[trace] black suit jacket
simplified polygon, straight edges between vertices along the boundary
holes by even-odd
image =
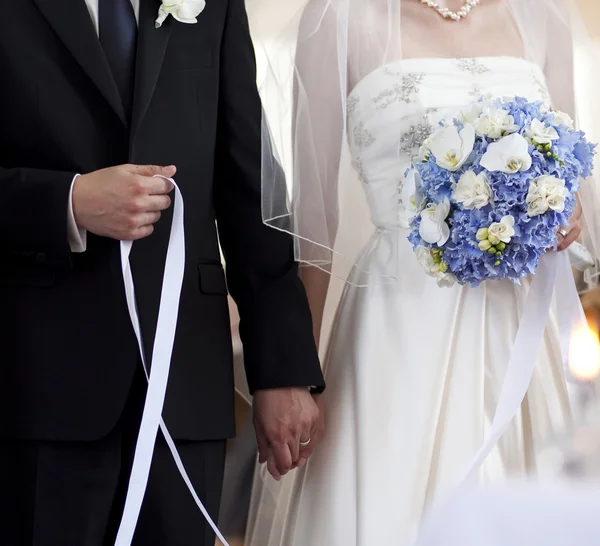
[[[260,140],[261,106],[255,83],[255,65],[243,0],[209,0],[196,25],[186,25],[169,18],[159,30],[154,25],[160,0],[141,0],[134,113],[129,125],[84,0],[21,0],[3,3],[0,24],[0,314],[0,437],[66,440],[94,440],[108,433],[120,417],[139,358],[124,298],[118,242],[90,234],[86,253],[71,254],[67,238],[67,202],[73,175],[123,163],[177,165],[176,178],[185,199],[186,267],[164,419],[177,439],[214,439],[230,436],[234,430],[231,340],[225,277],[221,265],[217,230],[226,257],[229,288],[239,307],[248,378],[252,389],[323,384],[305,293],[297,275],[290,238],[261,224],[260,186],[261,146]],[[132,260],[146,353],[151,355],[171,216],[165,213],[152,236],[134,244]]]

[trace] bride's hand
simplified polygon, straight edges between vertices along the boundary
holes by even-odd
[[[298,461],[294,466],[296,468],[303,468],[306,464],[314,449],[321,441],[324,436],[325,430],[325,415],[326,413],[323,394],[313,395],[312,396],[319,410],[318,419],[313,425],[313,428],[311,434],[311,444],[305,448],[301,448]]]
[[[581,226],[582,208],[578,198],[577,205],[572,216],[569,221],[569,225],[559,229],[557,234],[558,242],[558,251],[566,250],[571,244],[577,240],[581,233]],[[560,233],[564,231],[567,234]]]

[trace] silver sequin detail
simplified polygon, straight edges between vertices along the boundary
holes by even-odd
[[[479,74],[487,73],[490,69],[473,57],[472,59],[460,59],[457,61],[458,67],[460,70],[471,73],[472,75]]]
[[[420,85],[425,77],[425,73],[410,73],[402,75],[402,79],[392,87],[381,92],[374,100],[375,104],[381,109],[386,108],[392,104],[398,102],[402,102],[408,104],[412,102],[413,95],[417,93]],[[385,72],[389,75],[397,75],[389,71]]]
[[[375,140],[372,134],[365,128],[363,123],[361,121],[353,130],[354,143],[357,148],[362,149],[369,147]]]
[[[470,96],[475,99],[477,99],[481,98],[482,94],[482,88],[475,84],[469,92],[469,96]]]
[[[434,128],[429,121],[430,114],[437,113],[439,109],[430,107],[425,110],[423,117],[423,121],[411,126],[409,130],[401,135],[399,151],[411,156],[423,145],[425,141],[433,132]]]
[[[356,109],[360,102],[360,98],[355,95],[353,95],[348,98],[346,107],[347,115],[353,114],[356,110]]]
[[[401,136],[400,141],[400,152],[411,155],[414,151],[422,146],[425,141],[433,132],[431,125],[424,123],[420,123],[415,125],[411,125],[410,129]]]
[[[533,69],[531,73],[538,91],[542,100],[546,103],[550,103],[550,98],[548,90],[546,86]]]
[[[364,184],[368,183],[367,182],[365,173],[362,159],[359,157],[357,157],[352,160],[352,165],[355,170],[357,173],[360,182]]]

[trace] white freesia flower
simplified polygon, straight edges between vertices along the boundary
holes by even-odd
[[[484,110],[480,117],[475,121],[474,125],[477,135],[489,137],[493,139],[498,139],[508,133],[513,133],[519,130],[519,126],[514,123],[514,117],[502,109],[498,108],[496,109],[488,109]]]
[[[451,171],[455,171],[461,168],[468,159],[473,150],[475,141],[475,132],[472,125],[466,124],[460,131],[454,126],[450,126],[439,129],[431,136],[429,145],[438,165],[443,168]]]
[[[435,276],[437,281],[438,286],[444,288],[453,286],[456,282],[456,277],[450,273],[446,272],[439,271]]]
[[[481,102],[476,102],[460,110],[458,115],[458,119],[464,124],[474,124],[478,119],[483,112],[485,103]]]
[[[182,23],[191,24],[197,23],[197,17],[206,7],[206,0],[163,0],[159,9],[158,16],[155,22],[155,27],[159,29],[170,14],[173,18]]]
[[[424,198],[425,197],[421,190],[422,186],[422,181],[420,176],[416,169],[412,168],[407,174],[403,183],[401,191],[401,200],[405,209],[409,211],[418,211],[421,209]]]
[[[423,240],[431,244],[436,244],[441,247],[446,243],[450,235],[450,230],[448,225],[445,221],[449,214],[450,210],[450,202],[446,198],[443,202],[437,205],[433,203],[429,203],[421,213],[421,220],[419,230],[419,234]]]
[[[424,246],[418,246],[415,253],[419,262],[425,271],[427,275],[433,277],[437,280],[437,284],[441,287],[450,287],[456,283],[456,278],[443,267],[441,260],[435,260],[432,250]]]
[[[487,149],[480,162],[481,166],[491,172],[500,171],[506,173],[515,173],[521,171],[526,171],[532,166],[532,159],[529,153],[529,146],[527,140],[517,133],[514,133],[490,144]]]
[[[527,215],[531,217],[540,215],[545,213],[549,209],[547,200],[540,194],[528,194],[527,199]]]
[[[462,203],[466,209],[479,209],[489,204],[492,198],[492,191],[487,176],[484,171],[476,175],[474,171],[469,170],[461,176],[453,191],[453,197],[457,202]]]
[[[507,215],[502,218],[500,222],[496,222],[491,224],[488,229],[488,240],[494,245],[500,242],[507,244],[515,234],[514,226],[515,224],[515,220],[513,216]]]
[[[559,135],[554,127],[547,127],[544,123],[537,119],[534,119],[529,128],[527,128],[525,133],[526,137],[530,139],[530,141],[536,144],[551,144],[553,140],[559,139]]]
[[[563,125],[567,126],[569,130],[574,130],[574,122],[570,115],[564,112],[560,111],[553,111],[555,121],[557,125]]]
[[[566,189],[564,180],[558,178],[550,175],[543,175],[531,181],[526,200],[528,206],[527,213],[530,217],[539,215],[544,213],[550,209],[559,212],[563,212],[565,207],[565,201],[568,195],[568,190]]]

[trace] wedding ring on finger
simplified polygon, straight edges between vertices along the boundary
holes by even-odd
[[[560,229],[559,229],[557,233],[563,237],[564,240],[568,235],[569,234],[568,231],[562,228]]]
[[[311,442],[311,438],[307,438],[309,439],[305,441],[300,441],[299,444],[301,448],[305,448],[309,446]]]

